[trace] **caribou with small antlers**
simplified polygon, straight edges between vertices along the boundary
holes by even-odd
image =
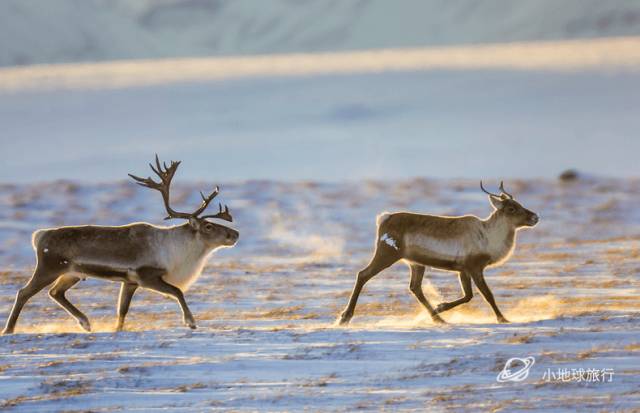
[[[180,162],[171,161],[169,166],[161,164],[156,154],[155,165],[149,165],[161,182],[129,174],[138,184],[160,192],[168,215],[165,219],[186,219],[187,223],[169,227],[161,227],[146,223],[134,223],[122,226],[71,226],[38,230],[32,235],[32,242],[37,258],[36,268],[30,280],[18,292],[3,334],[13,333],[19,315],[26,302],[42,289],[54,283],[49,292],[50,297],[74,317],[84,330],[91,331],[89,319],[76,307],[66,299],[65,292],[87,276],[121,283],[118,306],[116,331],[122,330],[132,297],[139,287],[147,288],[175,299],[180,304],[185,324],[194,330],[196,326],[194,318],[186,303],[183,293],[199,277],[209,254],[220,247],[232,247],[240,236],[236,230],[208,221],[207,218],[216,218],[232,222],[232,218],[227,207],[223,210],[220,204],[218,214],[200,216],[219,193],[218,187],[206,197],[201,191],[202,203],[192,214],[175,211],[170,205],[170,185]]]
[[[516,233],[519,228],[536,226],[539,219],[538,215],[522,206],[505,190],[501,181],[499,195],[488,192],[480,182],[481,189],[487,194],[494,209],[493,213],[484,220],[471,215],[453,217],[417,214],[405,212],[393,213],[383,213],[377,217],[377,236],[375,253],[368,266],[359,272],[349,301],[339,320],[339,324],[347,324],[353,316],[359,295],[366,282],[383,270],[400,260],[404,260],[410,267],[410,290],[431,315],[433,322],[444,323],[439,314],[471,300],[473,296],[472,280],[493,310],[499,322],[504,323],[508,322],[496,305],[494,297],[485,280],[483,272],[486,267],[499,265],[508,259],[515,246]],[[422,282],[426,266],[458,273],[463,296],[453,301],[441,303],[434,309],[423,295]]]

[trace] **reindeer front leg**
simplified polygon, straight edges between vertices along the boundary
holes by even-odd
[[[483,297],[489,304],[492,308],[496,316],[499,323],[510,323],[503,315],[498,308],[492,293],[487,284],[484,278],[483,271],[481,270],[471,272],[471,277],[478,288]]]
[[[463,297],[449,302],[444,302],[439,304],[436,308],[436,313],[440,313],[451,309],[462,304],[469,302],[473,296],[473,292],[471,282],[471,278],[467,272],[461,271],[459,274],[459,280],[463,293]]]
[[[118,303],[118,307],[116,331],[122,331],[124,326],[124,322],[130,306],[131,300],[134,294],[138,287],[137,284],[122,282]]]
[[[139,285],[143,287],[171,297],[178,301],[182,311],[184,323],[192,329],[196,329],[196,325],[195,320],[189,308],[188,307],[182,291],[178,288],[164,281],[162,277],[167,274],[166,270],[158,268],[146,267],[138,268],[137,272],[139,279]]]

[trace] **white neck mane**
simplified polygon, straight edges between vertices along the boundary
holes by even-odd
[[[504,262],[511,254],[515,247],[515,235],[516,231],[504,216],[493,213],[490,217],[483,221],[486,230],[487,244],[487,253],[491,256],[492,265],[498,264]]]

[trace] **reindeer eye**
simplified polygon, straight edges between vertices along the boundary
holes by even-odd
[[[213,225],[212,224],[209,224],[205,225],[205,230],[207,231],[211,231],[213,229]]]
[[[509,206],[508,208],[507,206],[507,212],[509,213],[513,213],[515,212],[515,208],[513,206]]]

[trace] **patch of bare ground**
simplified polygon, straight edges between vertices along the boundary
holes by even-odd
[[[605,353],[611,352],[616,350],[608,346],[601,346],[597,347],[594,347],[588,350],[582,351],[577,354],[576,357],[577,360],[581,360],[593,358],[598,355]]]
[[[198,312],[196,316],[198,321],[208,321],[217,320],[228,319],[232,316],[229,312],[222,309],[214,309],[208,308]]]
[[[514,333],[514,334],[506,338],[503,342],[509,344],[526,344],[530,343],[534,341],[534,336],[532,333],[528,333],[524,334]]]
[[[63,380],[59,381],[43,381],[40,387],[43,393],[41,394],[30,396],[20,396],[0,402],[0,409],[8,408],[31,402],[44,401],[49,401],[62,400],[90,393],[92,389],[92,387],[89,383],[77,380]]]
[[[410,400],[409,398],[402,396],[395,396],[397,397],[392,397],[384,400],[384,402],[383,402],[385,406],[394,406],[402,404]]]
[[[566,363],[577,362],[582,360],[586,360],[598,357],[608,353],[619,351],[619,350],[607,345],[608,346],[602,346],[594,347],[574,353],[547,351],[541,352],[540,357],[541,360],[549,360],[555,363]]]
[[[418,309],[417,305],[412,303],[408,308],[406,301],[397,299],[393,300],[387,300],[371,302],[366,302],[358,303],[357,313],[369,316],[396,315],[402,315],[411,313]]]
[[[181,385],[173,389],[177,392],[181,392],[182,393],[187,392],[192,390],[203,389],[208,387],[206,384],[202,383],[198,382],[200,383],[195,383],[187,385]]]
[[[618,236],[599,238],[580,239],[576,238],[568,239],[564,241],[543,243],[538,245],[538,248],[552,249],[565,248],[572,248],[587,245],[596,245],[618,243],[623,242],[640,241],[640,235],[621,235],[623,236]],[[518,249],[522,248],[519,244]]]
[[[480,390],[475,385],[465,384],[466,385],[454,386],[446,390],[438,391],[429,391],[422,394],[424,397],[428,398],[431,404],[447,411],[484,411],[491,412],[512,411],[516,404],[519,409],[528,410],[528,405],[525,401],[503,400],[488,400],[484,398],[480,400],[469,397],[475,394]]]
[[[576,254],[564,252],[543,252],[536,254],[536,258],[541,261],[566,261],[571,259],[575,259],[579,256]]]
[[[243,313],[242,318],[245,319],[258,319],[262,318],[269,319],[286,319],[290,320],[307,319],[313,319],[318,318],[318,315],[314,313],[303,313],[305,307],[302,305],[297,305],[295,306],[286,306],[273,308],[260,311],[250,312]]]
[[[29,278],[31,274],[25,271],[0,270],[0,285],[10,285],[14,284],[17,285],[21,283],[21,282],[25,282]]]
[[[547,407],[551,412],[554,409],[565,409],[569,406],[580,406],[585,409],[590,408],[595,409],[599,408],[602,411],[611,411],[609,410],[617,396],[610,393],[602,392],[584,393],[578,396],[578,395],[567,394],[566,392],[562,392],[562,395],[551,399],[547,403]],[[560,386],[559,387],[567,390],[567,383],[559,382]],[[580,386],[580,383],[576,383],[575,386]],[[630,409],[629,411],[634,411]],[[621,410],[616,410],[617,412]]]
[[[335,383],[338,376],[337,373],[333,373],[313,380],[304,381],[299,385],[302,387],[325,387],[331,383]]]
[[[117,369],[117,372],[124,375],[133,374],[137,376],[147,374],[149,373],[149,369],[148,367],[138,366],[122,366]]]

